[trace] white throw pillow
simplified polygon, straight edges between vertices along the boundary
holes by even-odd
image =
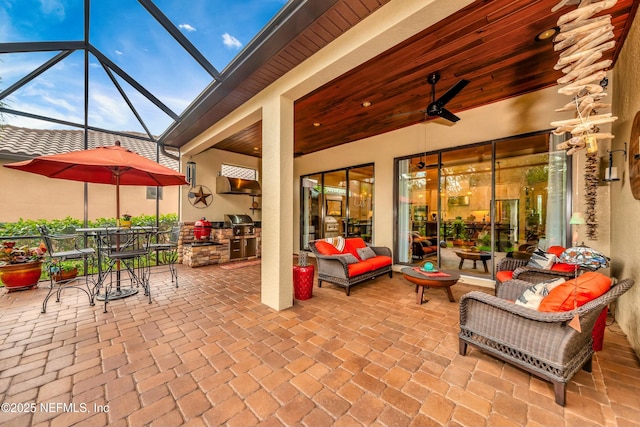
[[[564,278],[558,278],[535,284],[526,289],[515,302],[517,305],[521,305],[533,309],[537,310],[543,298],[547,296],[551,290],[565,282]]]
[[[338,251],[342,252],[344,249],[346,242],[345,238],[341,236],[337,236],[339,237],[332,237],[326,238],[323,240],[333,245]]]

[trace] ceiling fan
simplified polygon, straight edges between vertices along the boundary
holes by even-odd
[[[436,90],[435,88],[436,84],[440,79],[440,74],[436,72],[431,74],[427,77],[427,81],[432,85],[432,102],[428,105],[426,109],[415,111],[400,113],[390,116],[392,118],[420,113],[424,114],[424,120],[426,120],[427,116],[436,117],[441,117],[454,123],[461,119],[445,108],[445,105],[453,99],[470,81],[462,79],[453,86],[444,94],[440,98],[436,99]]]
[[[445,105],[450,101],[465,87],[470,83],[468,80],[462,79],[453,86],[444,94],[440,98],[436,99],[436,84],[440,79],[440,74],[436,72],[429,75],[427,80],[432,86],[432,102],[427,106],[426,113],[429,116],[438,116],[455,123],[461,119],[445,108]]]

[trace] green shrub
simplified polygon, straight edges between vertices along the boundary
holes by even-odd
[[[20,245],[38,246],[42,241],[37,225],[46,225],[52,234],[73,234],[77,228],[85,228],[82,220],[67,217],[63,219],[47,220],[41,220],[21,219],[16,222],[0,223],[0,240],[7,240],[6,237],[13,237],[30,236],[25,239],[20,239]],[[178,215],[173,213],[161,215],[157,224],[155,215],[142,215],[132,218],[132,226],[158,226],[159,231],[166,231],[178,223]],[[78,235],[75,242],[71,239],[56,241],[56,250],[61,251],[74,249],[74,247],[95,247],[95,240],[90,238],[85,240],[85,235]],[[116,218],[99,218],[93,221],[88,221],[87,228],[114,227],[116,223]],[[152,266],[157,263],[156,256],[152,253],[151,258]],[[44,267],[42,279],[49,277]],[[80,268],[81,275],[85,272],[83,264]],[[97,271],[97,266],[93,266],[92,272]]]

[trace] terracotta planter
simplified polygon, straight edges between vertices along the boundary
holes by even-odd
[[[0,280],[8,291],[20,290],[33,288],[37,285],[41,275],[41,261],[35,261],[35,262],[16,264],[11,264],[3,266],[0,266]]]
[[[56,273],[53,274],[53,280],[57,282],[73,279],[73,278],[77,277],[78,271],[77,267],[67,271],[63,271]]]

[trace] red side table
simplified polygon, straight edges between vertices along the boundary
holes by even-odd
[[[604,335],[607,317],[608,307],[605,307],[600,314],[595,324],[592,332],[593,346],[593,351],[600,351],[603,349],[603,345]]]
[[[294,297],[299,300],[305,300],[312,297],[313,282],[314,274],[314,265],[309,265],[307,266],[293,266],[293,275]]]

